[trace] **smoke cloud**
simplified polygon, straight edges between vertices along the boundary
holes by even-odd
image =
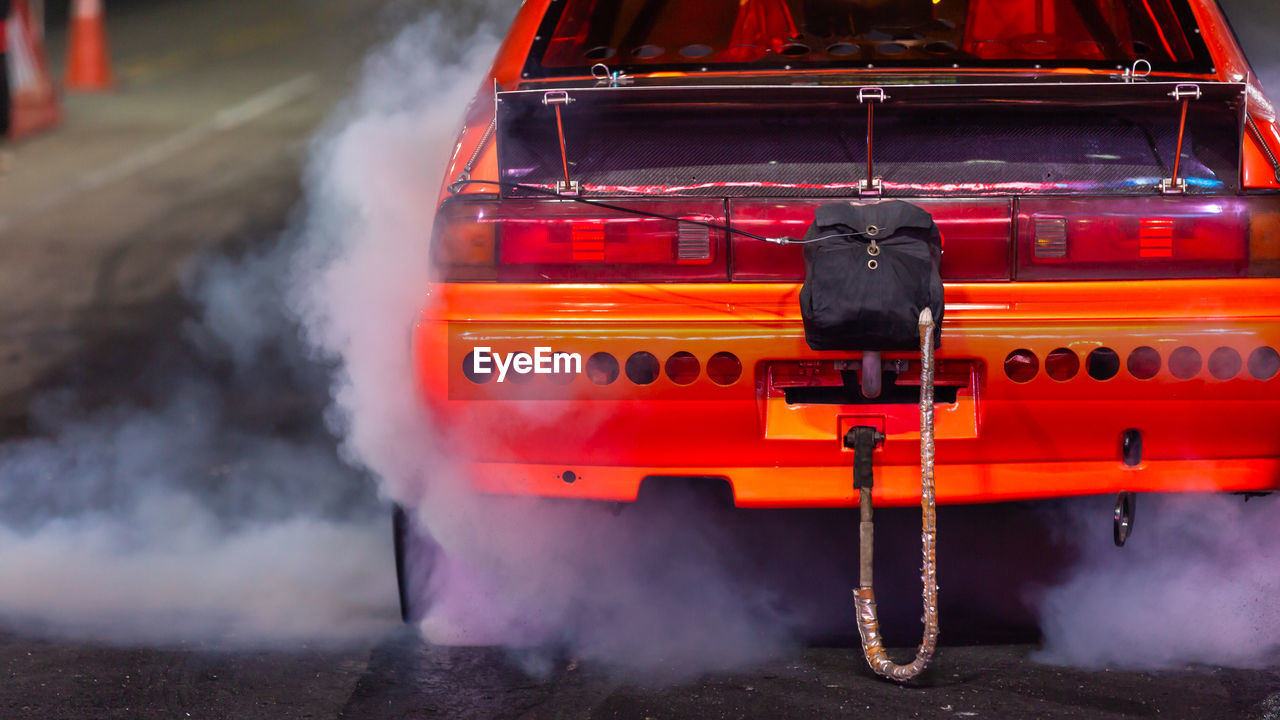
[[[280,390],[263,383],[244,386],[242,397],[196,364],[154,369],[166,379],[138,388],[139,399],[93,410],[71,391],[46,395],[34,410],[35,435],[0,445],[0,624],[16,630],[128,643],[197,641],[243,645],[302,639],[344,641],[393,628],[395,593],[385,521],[365,481],[341,464],[323,430],[306,423],[295,429],[270,428],[254,421],[249,393],[281,399]]]
[[[1045,644],[1039,660],[1089,667],[1168,668],[1198,663],[1253,668],[1272,666],[1280,659],[1280,523],[1280,504],[1274,496],[1250,499],[1228,495],[1150,496],[1140,497],[1133,534],[1122,549],[1114,546],[1110,537],[1110,498],[1093,498],[1075,505],[1059,519],[1063,530],[1079,542],[1080,559],[1063,582],[1045,592],[1039,604]]]
[[[1221,0],[1220,4],[1263,87],[1275,101],[1275,93],[1280,92],[1280,53],[1274,41],[1277,24],[1280,24],[1280,10],[1272,0]]]
[[[693,501],[632,508],[615,517],[605,506],[476,496],[456,461],[459,445],[447,447],[411,391],[413,374],[406,339],[419,312],[431,301],[427,248],[435,202],[448,158],[454,151],[463,109],[481,84],[512,9],[491,2],[430,14],[369,61],[363,86],[331,134],[320,143],[308,174],[311,204],[301,235],[307,240],[292,253],[293,306],[317,355],[335,368],[331,420],[342,441],[344,457],[376,476],[383,495],[411,508],[442,549],[431,567],[431,608],[421,626],[427,639],[437,642],[546,649],[544,660],[559,652],[592,659],[650,677],[669,678],[761,660],[789,644],[793,622],[777,609],[730,539],[725,521]]]
[[[395,482],[445,455],[406,451],[431,441],[419,409],[407,403],[407,331],[426,289],[426,245],[440,172],[452,148],[460,114],[496,47],[495,24],[512,9],[458,1],[406,24],[415,3],[389,2],[384,20],[410,25],[367,61],[359,87],[315,139],[304,176],[305,199],[280,239],[236,257],[209,258],[186,277],[186,294],[195,315],[178,334],[137,352],[151,364],[107,406],[93,404],[100,388],[70,388],[48,394],[32,409],[33,436],[0,445],[0,625],[15,630],[128,643],[202,642],[233,645],[362,639],[399,626],[386,497],[410,500]],[[333,407],[326,411],[331,373],[339,373]],[[358,255],[344,251],[352,241],[363,249]],[[88,383],[111,384],[115,378],[94,377]],[[363,469],[381,468],[377,482]],[[350,377],[380,383],[370,389]]]
[[[432,298],[427,252],[437,193],[469,100],[479,88],[514,8],[508,3],[454,2],[418,18],[366,61],[358,87],[315,138],[304,173],[305,199],[279,240],[238,257],[208,259],[187,280],[195,317],[182,330],[179,350],[164,346],[132,397],[95,408],[74,390],[46,396],[34,413],[34,436],[0,446],[0,624],[15,629],[128,643],[212,642],[234,644],[363,638],[397,624],[387,501],[407,506],[442,548],[430,564],[432,605],[421,628],[430,641],[513,647],[532,672],[563,655],[595,660],[636,677],[668,680],[762,660],[791,645],[798,620],[781,609],[744,548],[742,526],[733,516],[686,497],[612,513],[607,506],[477,497],[454,459],[465,449],[447,442],[415,398],[407,339],[414,320]]]

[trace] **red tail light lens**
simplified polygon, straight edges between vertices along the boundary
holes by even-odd
[[[913,200],[932,214],[945,238],[941,270],[944,281],[1001,281],[1010,279],[1010,247],[1011,209],[1008,200],[929,200]],[[787,236],[800,238],[813,221],[815,207],[829,200],[731,201],[730,212],[734,228],[768,237]],[[772,245],[735,234],[731,238],[733,253],[733,280],[738,281],[802,281],[805,273],[801,247]]]
[[[432,264],[442,280],[459,281],[493,280],[497,278],[496,267],[496,225],[485,217],[490,207],[487,203],[450,202],[443,205],[438,211],[434,222],[431,251]]]
[[[1233,277],[1245,275],[1248,265],[1248,235],[1250,208],[1247,200],[1232,198],[1140,198],[1036,199],[1019,201],[1018,226],[1019,246],[1017,280],[1133,279],[1158,278]]]
[[[1280,277],[1280,198],[1256,198],[1252,203],[1252,212],[1250,216],[1249,235],[1249,275],[1261,277]]]
[[[512,201],[452,201],[445,204],[437,217],[433,242],[433,262],[445,280],[554,281],[723,281],[728,279],[724,232],[698,223],[725,224],[723,204],[717,201],[626,201],[625,206],[682,219],[678,220],[637,216],[569,201],[516,200]]]
[[[1280,195],[1244,197],[1119,197],[1019,199],[1013,220],[1008,200],[917,200],[933,214],[945,237],[941,274],[947,281],[1078,280],[1231,277],[1280,277]],[[614,200],[629,207],[684,220],[635,216],[570,201],[457,199],[446,202],[437,215],[432,241],[432,261],[444,281],[572,282],[726,281],[800,282],[805,274],[801,247],[769,244],[734,233],[729,244],[725,232],[698,223],[726,224],[725,205],[717,200]],[[801,236],[812,221],[814,208],[825,200],[735,200],[729,205],[732,227],[763,236]],[[1016,231],[1016,262],[1011,261],[1010,231]]]

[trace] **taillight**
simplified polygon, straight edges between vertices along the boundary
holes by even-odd
[[[1251,198],[1251,212],[1249,220],[1249,275],[1260,277],[1280,277],[1280,197]]]
[[[433,235],[433,261],[443,280],[554,281],[723,281],[728,279],[724,232],[698,223],[725,224],[723,204],[717,201],[624,201],[626,207],[667,216],[671,219],[631,215],[570,201],[513,200],[459,201],[446,202],[438,215]]]
[[[943,279],[951,281],[1004,281],[1010,278],[1010,239],[1011,213],[1009,200],[931,200],[913,200],[932,214],[945,239],[941,270]],[[729,205],[733,228],[764,236],[780,236],[801,237],[813,220],[815,207],[830,200],[785,200],[773,201],[735,200]],[[737,281],[802,281],[805,273],[801,247],[773,245],[735,234],[731,239],[733,254],[733,279]]]
[[[470,280],[496,280],[497,225],[488,216],[493,214],[492,204],[481,202],[459,202],[448,202],[437,211],[432,232],[431,259],[440,279],[453,281]]]
[[[1014,220],[1007,200],[922,200],[945,235],[942,278],[949,281],[1064,280],[1235,277],[1280,277],[1280,195],[1237,197],[1119,197],[1019,199]],[[612,200],[627,207],[664,215],[671,219],[629,215],[568,200],[454,200],[445,203],[436,216],[431,258],[442,280],[539,282],[726,281],[800,282],[804,274],[802,247],[773,245],[735,233],[727,244],[725,232],[699,223],[726,224],[725,206],[717,200]],[[731,226],[761,236],[803,236],[819,200],[734,200],[729,204]]]
[[[1018,280],[1053,280],[1236,277],[1245,275],[1249,260],[1251,199],[1177,197],[1113,198],[1025,199],[1018,201],[1018,261],[1016,275]]]

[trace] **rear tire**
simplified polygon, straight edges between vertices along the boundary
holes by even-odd
[[[424,618],[430,607],[430,580],[440,547],[431,536],[414,518],[410,511],[398,504],[393,507],[392,521],[395,562],[402,622],[416,624]]]

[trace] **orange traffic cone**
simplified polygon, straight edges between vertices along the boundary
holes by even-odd
[[[111,89],[113,84],[103,14],[102,0],[74,0],[73,13],[68,44],[69,50],[65,85],[68,90],[103,91]]]
[[[15,0],[11,8],[11,15],[0,27],[6,34],[8,50],[9,76],[12,91],[10,137],[15,140],[58,124],[62,118],[57,96],[49,71],[41,37],[36,29],[25,0]]]

